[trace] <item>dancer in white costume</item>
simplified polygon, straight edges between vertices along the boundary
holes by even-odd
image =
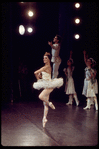
[[[73,97],[74,98],[77,106],[79,105],[79,103],[75,89],[73,77],[72,79],[72,75],[74,70],[74,66],[72,66],[73,62],[72,55],[72,51],[70,51],[70,57],[68,61],[67,62],[68,67],[66,68],[64,68],[63,72],[64,71],[66,76],[66,80],[65,91],[68,96],[69,94],[69,99],[68,103],[65,104],[67,105],[72,105],[73,101]]]
[[[52,81],[51,76],[51,68],[50,61],[51,57],[49,52],[48,54],[47,51],[44,55],[43,61],[44,61],[45,66],[34,72],[35,75],[37,79],[37,82],[34,82],[33,85],[34,88],[39,90],[41,89],[45,89],[40,93],[39,98],[39,99],[43,101],[44,105],[44,114],[42,122],[43,122],[43,126],[44,128],[47,121],[47,117],[49,106],[53,109],[55,109],[55,106],[51,103],[53,102],[49,102],[49,98],[50,94],[53,90],[54,88],[58,88],[62,86],[63,84],[63,78],[53,79]],[[42,79],[41,77],[42,74]]]
[[[86,55],[86,51],[83,51],[84,55],[84,60],[87,67],[85,69],[85,74],[84,85],[82,94],[86,96],[87,98],[87,106],[84,108],[82,109],[86,109],[84,110],[89,109],[90,109],[90,106],[92,102],[92,101],[94,97],[95,105],[95,109],[98,110],[98,106],[96,94],[98,93],[98,87],[97,80],[95,80],[96,74],[94,69],[92,69],[93,61],[93,59],[91,58],[87,59]]]
[[[57,78],[59,73],[59,71],[58,73],[59,67],[61,63],[61,59],[59,55],[60,51],[60,47],[61,37],[58,35],[56,35],[53,40],[54,44],[51,44],[53,43],[48,41],[48,43],[51,47],[52,48],[51,52],[52,56],[51,61],[53,64],[52,77],[52,79]]]

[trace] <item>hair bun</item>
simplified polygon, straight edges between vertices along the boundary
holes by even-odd
[[[44,55],[46,56],[50,55],[48,56],[51,56],[51,54],[47,52],[46,51]]]

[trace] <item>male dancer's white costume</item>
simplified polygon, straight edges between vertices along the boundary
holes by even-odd
[[[51,52],[52,56],[51,62],[53,63],[53,70],[52,75],[52,79],[57,78],[58,74],[59,74],[58,70],[61,63],[61,58],[59,56],[60,48],[60,44],[53,44]]]

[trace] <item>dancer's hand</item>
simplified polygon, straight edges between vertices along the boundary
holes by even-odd
[[[86,53],[85,49],[83,52],[84,56]]]
[[[51,47],[53,45],[51,40],[51,42],[48,41],[48,43]]]

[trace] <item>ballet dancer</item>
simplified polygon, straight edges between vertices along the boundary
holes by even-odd
[[[52,75],[52,79],[57,78],[59,73],[58,70],[61,63],[61,59],[59,55],[60,49],[61,37],[58,35],[56,35],[53,40],[54,44],[51,44],[53,43],[48,41],[48,43],[51,47],[52,48],[51,52],[52,56],[51,61],[53,64],[53,70]]]
[[[64,71],[66,76],[66,80],[65,91],[68,96],[69,94],[69,99],[68,103],[65,104],[68,105],[72,105],[73,101],[73,97],[74,98],[77,106],[79,105],[79,100],[78,102],[77,94],[75,90],[74,81],[72,77],[73,72],[74,70],[74,66],[71,65],[73,65],[72,52],[71,50],[70,52],[70,57],[68,61],[67,62],[68,67],[63,69],[63,71]]]
[[[98,92],[97,89],[98,91],[97,87],[98,89],[97,82],[95,79],[96,75],[94,68],[93,70],[92,67],[94,63],[93,64],[93,59],[92,58],[88,58],[87,60],[86,55],[86,51],[84,50],[83,52],[84,56],[84,60],[87,67],[85,69],[85,74],[84,85],[82,94],[86,96],[87,98],[87,105],[84,109],[83,107],[84,110],[89,109],[90,109],[91,105],[91,101],[94,97],[95,105],[95,109],[98,110],[98,106],[96,94]]]
[[[56,80],[56,78],[52,80],[51,77],[51,66],[50,61],[51,63],[51,57],[50,53],[47,53],[47,51],[44,55],[43,59],[44,65],[45,63],[44,67],[41,68],[34,72],[35,75],[37,79],[37,80],[38,81],[33,83],[33,88],[40,90],[41,89],[45,89],[40,93],[39,98],[39,99],[43,101],[44,107],[44,113],[42,122],[43,124],[43,128],[45,127],[47,120],[47,116],[49,108],[50,106],[53,109],[55,109],[55,107],[52,102],[49,102],[49,97],[51,92],[52,92],[54,88],[58,88],[62,86],[63,84],[63,78],[57,78]],[[41,77],[42,75],[42,79]]]

